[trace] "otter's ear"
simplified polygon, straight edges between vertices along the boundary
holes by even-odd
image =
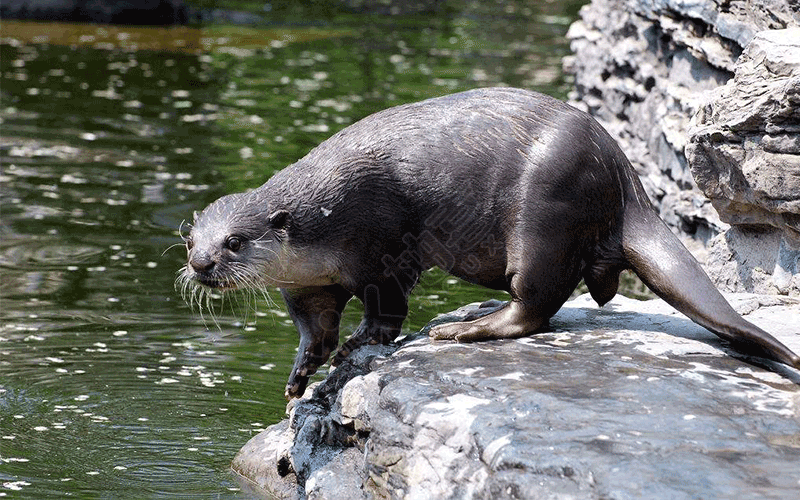
[[[199,215],[200,214],[196,211],[193,211],[193,222],[197,222]]]
[[[283,229],[289,224],[290,218],[290,213],[285,210],[277,210],[268,216],[268,221],[271,226],[275,229]]]

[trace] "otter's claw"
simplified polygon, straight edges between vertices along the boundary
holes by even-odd
[[[296,363],[291,373],[285,389],[285,397],[289,400],[295,398],[301,397],[304,393],[308,384],[310,377],[316,373],[319,365],[308,359],[303,359],[301,363]]]
[[[287,383],[284,394],[287,400],[301,397],[304,393],[309,381],[309,377],[307,376],[297,374],[293,372],[290,377]]]
[[[293,382],[291,379],[287,384],[284,394],[287,401],[295,398],[299,398],[303,394],[308,383],[308,378],[301,379],[297,379]]]

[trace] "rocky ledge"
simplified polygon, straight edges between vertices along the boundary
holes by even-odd
[[[248,489],[276,498],[352,499],[387,498],[453,499],[556,498],[586,499],[793,498],[800,488],[800,372],[764,360],[738,355],[712,334],[694,324],[660,300],[640,302],[618,296],[601,309],[586,294],[566,304],[551,321],[552,332],[516,340],[465,344],[429,341],[425,329],[393,346],[368,346],[353,352],[348,360],[314,388],[312,396],[289,404],[290,417],[251,439],[237,455],[232,466]],[[744,294],[727,296],[738,311],[800,352],[800,306],[793,298]],[[467,308],[463,308],[434,322],[458,320]]]
[[[718,287],[724,290],[800,296],[800,107],[800,2],[779,0],[593,0],[580,10],[580,19],[571,26],[568,34],[574,55],[565,59],[565,68],[575,76],[574,104],[591,112],[617,139],[639,173],[662,218],[678,232],[706,267]],[[707,253],[698,242],[708,246]]]

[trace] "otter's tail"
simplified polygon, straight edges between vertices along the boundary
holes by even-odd
[[[622,243],[626,259],[632,268],[648,287],[665,301],[697,323],[732,343],[739,351],[772,359],[800,369],[800,357],[771,335],[742,318],[729,304],[713,284],[696,260],[650,207],[633,208],[629,206],[625,216]]]

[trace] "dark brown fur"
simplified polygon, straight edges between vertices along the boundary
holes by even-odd
[[[741,318],[721,296],[696,261],[655,213],[635,172],[615,141],[588,115],[550,97],[518,89],[481,89],[384,110],[342,130],[254,191],[223,197],[200,214],[190,234],[188,262],[182,280],[215,288],[280,287],[300,336],[300,348],[286,390],[287,397],[301,396],[310,377],[338,345],[339,316],[353,295],[363,301],[366,313],[359,327],[337,353],[334,364],[363,343],[390,342],[398,335],[407,313],[407,298],[423,270],[435,266],[473,283],[509,292],[512,298],[505,306],[475,320],[436,326],[431,333],[434,338],[464,341],[525,336],[547,324],[583,277],[593,298],[602,306],[616,294],[620,271],[632,268],[656,294],[698,323],[734,344],[738,349],[799,367],[800,358],[769,334]]]

